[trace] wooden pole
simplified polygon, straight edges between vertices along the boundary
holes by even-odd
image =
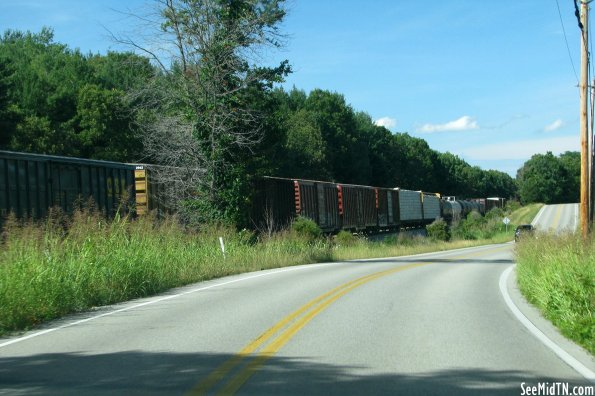
[[[581,13],[580,17],[582,26],[581,43],[581,71],[579,88],[580,94],[580,124],[581,146],[581,189],[580,196],[581,200],[580,205],[581,231],[582,236],[586,239],[588,235],[588,216],[589,212],[588,191],[588,127],[587,123],[588,93],[588,5],[585,0],[581,0]]]
[[[588,218],[589,224],[593,224],[593,207],[595,206],[595,202],[593,202],[593,135],[593,117],[595,117],[595,77],[591,82],[591,96],[589,96],[591,111],[588,124],[589,130],[588,136],[589,138],[587,144],[589,155],[588,165],[589,169],[589,185],[588,187],[589,191],[588,195],[589,199],[589,209]]]

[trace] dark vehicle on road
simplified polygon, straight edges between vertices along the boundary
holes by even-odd
[[[519,242],[517,241],[524,235],[532,235],[534,231],[534,227],[530,224],[523,224],[525,225],[520,225],[516,227],[515,234],[515,242]]]

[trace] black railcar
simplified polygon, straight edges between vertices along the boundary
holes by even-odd
[[[12,212],[19,218],[42,218],[47,214],[50,207],[59,207],[67,213],[72,212],[77,202],[92,199],[96,208],[112,216],[120,205],[127,206],[134,203],[134,185],[133,166],[114,162],[45,155],[0,151],[0,219]]]
[[[252,212],[251,217],[254,227],[261,230],[265,230],[276,231],[287,227],[296,216],[296,201],[297,197],[293,180],[273,177],[264,177],[256,180],[254,186],[254,195],[252,201]]]
[[[255,181],[255,194],[253,198],[252,221],[258,229],[276,230],[287,227],[295,217],[300,216],[309,218],[316,222],[324,232],[333,232],[341,228],[340,198],[337,185],[335,183],[271,177],[264,177]]]

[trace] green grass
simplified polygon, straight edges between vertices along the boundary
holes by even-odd
[[[542,203],[534,203],[520,208],[512,213],[508,216],[511,221],[509,228],[512,224],[515,227],[522,224],[530,224],[537,214],[543,205]]]
[[[63,220],[49,220],[43,224],[18,225],[14,220],[7,221],[0,244],[0,334],[28,328],[48,320],[93,307],[150,295],[178,286],[231,274],[276,267],[280,265],[291,265],[332,260],[331,247],[324,240],[309,242],[294,234],[279,234],[254,246],[251,233],[238,233],[228,228],[212,228],[199,233],[184,229],[173,219],[160,222],[150,218],[142,218],[134,221],[124,218],[107,221],[96,214],[84,211],[76,213],[64,231]],[[224,238],[226,253],[225,260],[220,249],[219,236]]]
[[[530,302],[540,309],[544,316],[560,329],[564,335],[586,348],[591,354],[595,354],[595,237],[585,242],[577,235],[559,236],[541,234],[536,238],[526,238],[516,245],[518,283],[521,291]]]
[[[258,240],[251,232],[238,232],[229,228],[213,227],[199,231],[182,228],[174,217],[160,222],[150,216],[137,219],[119,218],[109,221],[90,211],[79,211],[68,219],[55,214],[42,223],[22,224],[10,218],[6,223],[0,241],[0,334],[26,329],[55,318],[99,306],[151,295],[182,285],[238,273],[292,265],[341,260],[398,256],[509,241],[512,237],[512,232],[490,231],[495,222],[486,222],[473,240],[442,242],[427,238],[393,237],[381,242],[371,242],[343,233],[335,238],[314,238],[309,234],[300,233],[299,228]],[[224,237],[226,256],[224,260],[219,243],[219,236]]]

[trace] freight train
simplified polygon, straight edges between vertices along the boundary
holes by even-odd
[[[284,228],[298,216],[308,217],[316,222],[323,231],[330,233],[347,230],[368,232],[422,226],[442,217],[449,221],[463,217],[473,209],[484,214],[486,205],[479,202],[441,199],[439,195],[396,188],[384,188],[310,180],[264,177],[255,181],[251,218],[255,228]],[[160,197],[160,185],[150,178],[153,165],[133,164],[45,155],[0,151],[0,222],[11,212],[20,218],[44,218],[51,207],[59,207],[65,212],[70,213],[79,204],[91,199],[96,208],[109,216],[113,216],[117,210],[133,210],[138,215],[143,215],[149,211],[168,212],[168,207]]]
[[[271,177],[265,177],[257,180],[254,197],[252,218],[259,229],[279,229],[287,227],[296,217],[301,216],[314,220],[324,232],[333,233],[343,230],[362,232],[373,232],[424,226],[441,217],[449,221],[458,220],[474,210],[484,215],[485,207],[481,202],[448,200],[441,199],[439,194],[395,188],[386,188],[308,180]]]

